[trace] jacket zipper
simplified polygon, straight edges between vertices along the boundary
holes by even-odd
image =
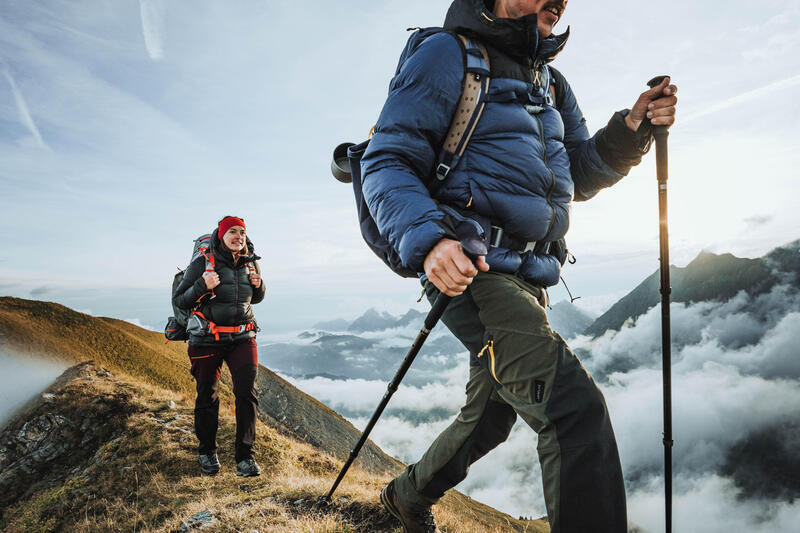
[[[535,113],[533,116],[538,124],[538,128],[543,150],[543,161],[550,175],[550,184],[547,192],[546,199],[547,203],[551,210],[551,217],[543,241],[550,233],[555,221],[555,210],[551,200],[555,182],[555,177],[554,173],[550,167],[548,162],[546,140],[545,140],[543,123]]]
[[[236,267],[234,263],[234,284],[235,288],[234,309],[234,313],[238,312],[238,301],[239,277],[236,271]],[[234,323],[239,322],[235,320],[235,314],[234,317]]]

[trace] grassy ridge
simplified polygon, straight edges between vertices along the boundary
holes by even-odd
[[[217,477],[200,477],[196,464],[196,440],[192,431],[194,387],[183,342],[164,344],[162,335],[119,320],[91,317],[57,304],[0,297],[0,346],[15,352],[78,362],[90,360],[111,370],[110,376],[100,370],[91,381],[81,376],[55,386],[56,403],[40,400],[2,433],[6,437],[16,434],[24,422],[37,416],[52,416],[56,408],[91,417],[94,408],[121,389],[130,403],[116,429],[97,449],[83,450],[88,460],[76,458],[80,465],[54,465],[22,496],[16,497],[0,510],[0,531],[16,532],[177,531],[183,520],[208,509],[219,521],[203,531],[236,531],[336,533],[399,533],[398,524],[382,509],[377,496],[392,475],[360,468],[361,457],[348,474],[330,506],[320,507],[317,499],[327,491],[343,463],[339,448],[348,450],[354,428],[340,416],[268,371],[259,373],[259,387],[264,389],[261,396],[286,405],[269,418],[275,427],[258,422],[257,459],[265,469],[262,477],[243,480],[233,473],[234,422],[231,399],[223,400],[218,441],[223,470]],[[451,490],[433,510],[443,533],[525,532],[542,533],[549,531],[546,521],[519,521]],[[320,433],[317,447],[292,437],[293,431],[283,431],[281,418],[292,426],[304,420],[307,431]],[[97,411],[98,425],[105,424],[108,415]],[[222,395],[232,396],[227,387],[221,387]],[[80,409],[66,409],[71,405],[80,405]]]
[[[41,405],[31,415],[39,415],[79,402],[92,410],[96,399],[120,393],[130,398],[123,431],[111,436],[92,455],[91,460],[80,463],[66,479],[40,479],[32,494],[6,507],[0,520],[1,531],[10,533],[64,531],[83,533],[128,531],[147,532],[169,532],[179,530],[181,522],[202,511],[209,511],[219,522],[203,530],[208,532],[235,531],[334,533],[397,533],[401,530],[379,503],[378,492],[391,478],[372,474],[354,466],[340,487],[331,505],[320,505],[319,496],[326,493],[342,464],[335,458],[307,444],[292,439],[260,423],[256,445],[263,472],[261,477],[244,479],[235,476],[233,450],[235,419],[229,414],[221,414],[219,438],[222,471],[215,477],[198,476],[190,403],[178,400],[174,408],[167,407],[176,394],[132,379],[106,375],[92,365],[84,365],[72,379],[51,390],[61,400],[54,406]],[[548,529],[541,521],[518,521],[451,491],[434,510],[444,533],[526,532],[543,533]]]
[[[26,353],[76,362],[92,360],[110,369],[139,377],[152,385],[187,394],[194,393],[194,383],[188,371],[189,363],[184,342],[165,344],[163,334],[148,331],[123,321],[107,318],[98,319],[55,303],[26,300],[8,297],[0,297],[0,339],[6,347],[20,353]]]

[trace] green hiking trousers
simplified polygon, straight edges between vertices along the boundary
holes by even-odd
[[[419,461],[409,466],[394,482],[401,503],[413,508],[428,507],[465,478],[470,465],[507,439],[518,415],[538,434],[538,453],[542,471],[544,495],[552,533],[627,533],[627,523],[624,483],[615,439],[604,398],[592,379],[559,335],[550,328],[545,311],[543,290],[511,275],[481,271],[464,294],[453,299],[441,319],[470,352],[470,376],[466,387],[467,401],[454,422],[441,433]],[[432,303],[440,292],[431,283],[426,283],[426,295]]]

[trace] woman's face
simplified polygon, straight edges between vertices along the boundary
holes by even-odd
[[[223,236],[223,242],[228,249],[235,253],[239,253],[244,249],[246,242],[246,235],[245,228],[237,225],[238,226],[232,226]]]

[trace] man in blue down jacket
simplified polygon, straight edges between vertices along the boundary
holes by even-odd
[[[426,293],[432,302],[440,292],[455,297],[441,319],[470,351],[470,377],[466,387],[467,402],[454,422],[437,438],[427,452],[381,492],[381,500],[409,533],[438,531],[429,508],[448,490],[465,478],[470,465],[506,439],[518,415],[539,434],[538,448],[547,511],[552,533],[626,533],[627,525],[624,484],[614,434],[602,394],[561,337],[550,328],[545,311],[545,288],[558,283],[572,198],[583,202],[623,178],[649,148],[652,125],[673,125],[678,89],[667,80],[639,96],[632,108],[616,113],[605,127],[590,137],[575,97],[562,74],[546,66],[564,47],[568,34],[552,35],[553,28],[563,13],[567,0],[455,0],[449,9],[442,32],[427,38],[407,61],[395,79],[362,163],[363,192],[375,221],[408,268],[424,274]],[[461,48],[453,32],[472,37],[487,47],[492,75],[486,106],[465,153],[443,182],[432,179],[438,153],[459,100],[465,75]],[[462,251],[452,213],[480,222],[491,247],[473,263]]]

